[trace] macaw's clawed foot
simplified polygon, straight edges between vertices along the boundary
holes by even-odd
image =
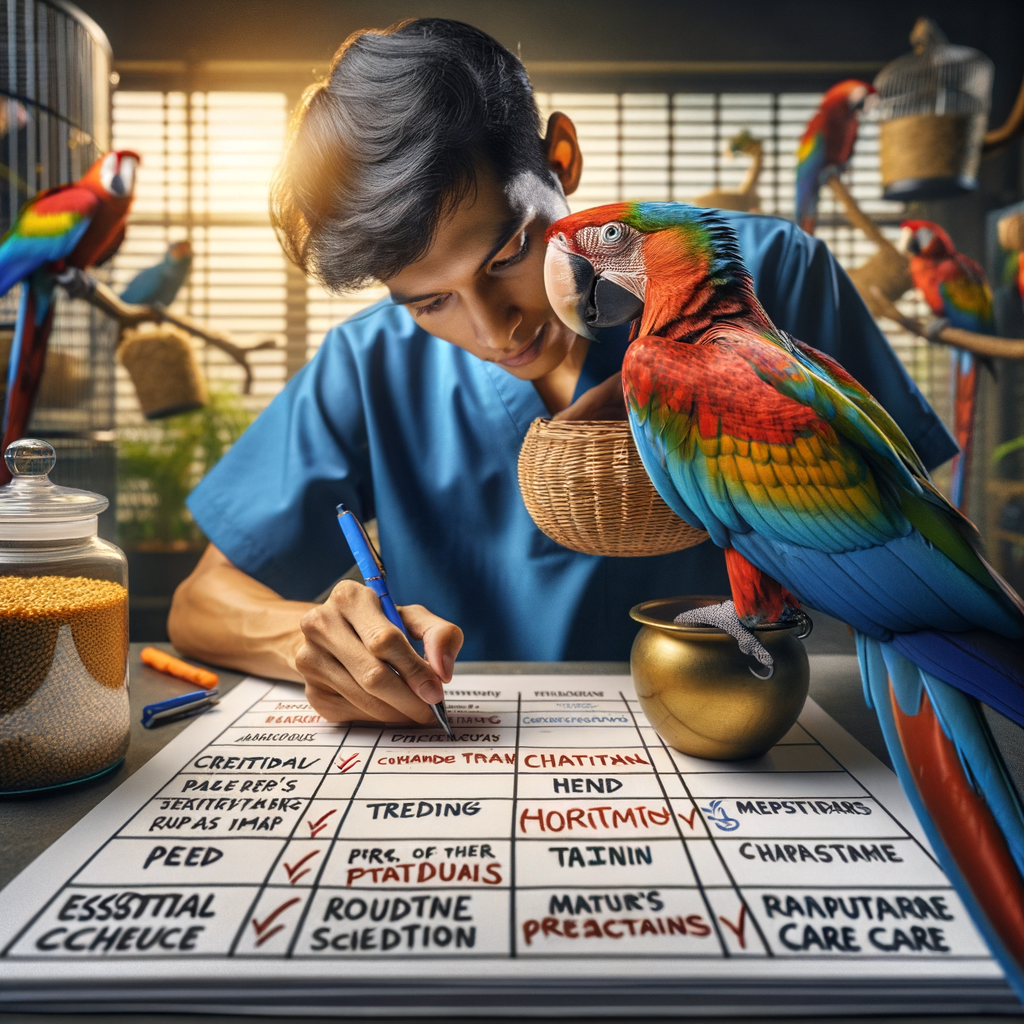
[[[697,608],[682,613],[674,619],[674,623],[693,626],[710,626],[722,629],[735,639],[742,653],[753,659],[762,667],[762,671],[757,671],[754,666],[750,666],[751,673],[759,678],[766,679],[771,678],[774,672],[774,664],[772,656],[752,631],[741,623],[736,613],[734,602],[730,599],[720,604]]]
[[[56,275],[56,279],[63,287],[71,298],[88,300],[96,290],[96,281],[79,268],[71,266]]]

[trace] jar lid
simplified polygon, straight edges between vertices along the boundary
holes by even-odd
[[[4,459],[12,478],[11,482],[0,489],[0,540],[59,539],[94,535],[96,531],[96,517],[109,506],[108,499],[92,492],[52,484],[48,475],[57,461],[54,449],[47,441],[25,438],[11,443],[4,453]]]

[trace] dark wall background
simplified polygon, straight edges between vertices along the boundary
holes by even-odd
[[[553,0],[231,0],[81,0],[78,5],[104,26],[117,58],[160,59],[175,56],[234,59],[297,59],[328,55],[347,33],[362,26],[383,26],[406,16],[446,16],[474,23],[513,47],[521,41],[525,59],[766,59],[888,59],[904,51],[908,29],[917,15],[926,13],[937,19],[951,38],[990,52],[1019,47],[1024,21],[1024,6],[1017,0],[974,0],[968,3],[945,0],[732,0],[726,4],[691,0]]]
[[[416,0],[105,0],[79,0],[79,5],[108,32],[116,60],[325,60],[351,31],[368,26],[381,27],[409,16],[446,16],[474,23],[520,53],[525,61],[582,60],[663,60],[886,61],[908,50],[907,35],[918,14],[933,16],[952,41],[976,47],[990,56],[998,65],[993,116],[1000,119],[1008,110],[1024,72],[1024,3],[1019,0],[744,0],[628,0]]]

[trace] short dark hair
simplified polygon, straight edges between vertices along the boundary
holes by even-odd
[[[307,89],[290,125],[288,148],[271,189],[271,219],[287,255],[305,272],[333,291],[391,278],[428,251],[440,218],[459,204],[475,188],[477,167],[484,160],[504,184],[523,171],[549,174],[540,138],[540,123],[532,89],[520,60],[479,29],[456,21],[430,18],[402,22],[385,30],[366,30],[353,34],[336,53],[328,78]]]

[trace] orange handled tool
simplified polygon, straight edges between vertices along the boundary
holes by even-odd
[[[154,647],[144,647],[141,653],[141,659],[143,663],[157,670],[207,689],[215,687],[218,682],[218,676],[214,673],[204,669],[193,666]]]

